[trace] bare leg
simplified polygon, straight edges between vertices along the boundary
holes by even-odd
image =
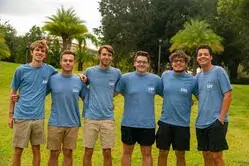
[[[48,164],[48,166],[58,166],[58,159],[60,152],[60,150],[51,150],[50,153]]]
[[[204,160],[205,166],[213,166],[213,161],[211,159],[211,152],[209,151],[202,151]]]
[[[63,153],[64,157],[63,162],[63,166],[72,166],[73,164],[72,165],[73,161],[72,154],[72,149],[64,149],[63,147]]]
[[[169,151],[167,150],[159,150],[158,162],[158,166],[167,166],[167,159]]]
[[[142,146],[140,147],[142,154],[142,166],[153,166],[153,161],[151,152],[152,148],[151,146]]]
[[[103,165],[106,166],[112,166],[112,160],[111,149],[103,149],[104,162]]]
[[[20,166],[21,164],[21,157],[23,150],[23,148],[15,147],[13,157],[12,165],[15,166]]]
[[[40,166],[40,157],[41,159],[40,152],[40,145],[32,145],[33,159],[33,166]]]
[[[175,151],[175,153],[177,161],[177,166],[186,166],[185,157],[185,151]]]
[[[92,162],[93,148],[85,148],[83,159],[83,166],[92,166]]]
[[[134,145],[128,145],[123,143],[123,151],[121,161],[121,166],[131,166],[131,158],[134,147]]]
[[[222,151],[218,152],[210,152],[211,156],[212,159],[211,159],[213,162],[215,166],[224,166],[225,165],[224,162],[222,155]]]

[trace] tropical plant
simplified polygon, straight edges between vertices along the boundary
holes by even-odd
[[[63,49],[61,50],[69,49],[71,48],[72,40],[75,36],[85,32],[87,31],[87,27],[84,25],[84,21],[81,20],[76,14],[74,9],[73,8],[65,9],[64,8],[62,5],[61,8],[57,9],[57,11],[55,15],[49,16],[47,17],[49,21],[46,21],[44,26],[43,27],[44,30],[49,32],[50,35],[59,36],[62,38],[63,45]]]
[[[169,49],[171,52],[178,49],[181,49],[185,51],[190,55],[194,56],[195,51],[198,46],[202,44],[206,44],[210,46],[212,49],[214,53],[219,53],[224,51],[224,48],[222,44],[221,45],[222,38],[215,33],[213,31],[210,27],[208,23],[207,23],[203,20],[197,20],[191,19],[190,21],[185,23],[184,25],[184,29],[179,31],[172,37],[170,41],[172,44],[170,48]],[[197,67],[196,58],[192,58],[193,62],[193,72],[195,75]]]

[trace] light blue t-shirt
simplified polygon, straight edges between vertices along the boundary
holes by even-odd
[[[68,76],[64,76],[60,73],[57,74],[52,76],[50,80],[49,81],[48,87],[50,92],[51,92],[52,100],[51,111],[49,120],[48,125],[60,127],[74,127],[81,126],[80,118],[80,114],[78,102],[79,97],[83,100],[84,98],[87,94],[87,90],[86,86],[81,80],[79,76],[75,75]]]
[[[94,66],[89,68],[88,68],[85,73],[88,79],[87,83],[89,86],[89,94],[87,102],[84,105],[83,117],[87,118],[88,119],[101,120],[110,119],[114,119],[113,100],[114,92],[117,81],[120,79],[121,75],[121,71],[118,69],[113,67],[109,67],[109,68],[103,70],[98,66]]]
[[[167,71],[169,72],[164,72],[162,75],[163,89],[163,105],[162,112],[160,120],[161,121],[165,123],[177,126],[188,127],[189,127],[190,121],[190,117],[192,102],[192,95],[193,93],[196,97],[198,95],[197,82],[195,78],[191,75],[187,73],[179,74],[175,74],[175,72],[173,71]]]
[[[155,123],[154,100],[154,96],[157,94],[162,95],[162,83],[160,77],[154,74],[149,73],[142,75],[136,72],[130,72],[132,73],[127,73],[122,76],[116,87],[116,91],[124,95],[124,110],[121,124],[124,126],[140,128],[155,128]]]
[[[196,122],[196,127],[199,128],[205,128],[209,126],[216,120],[219,118],[219,114],[222,107],[222,105],[224,94],[232,89],[228,76],[223,68],[218,66],[213,66],[212,69],[207,72],[205,72],[201,71],[197,76],[199,95],[198,114]],[[228,120],[228,116],[226,115],[225,121],[227,122]]]
[[[49,79],[52,74],[56,73],[56,72],[55,68],[47,64],[43,63],[41,67],[32,67],[28,64],[23,65],[19,66],[15,72],[14,76],[12,81],[11,88],[15,90],[19,90],[19,98],[15,105],[13,118],[18,119],[40,119],[44,118],[44,103],[46,94],[47,84]]]

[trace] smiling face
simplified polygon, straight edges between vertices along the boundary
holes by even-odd
[[[147,57],[145,56],[137,56],[135,59],[134,64],[135,69],[136,67],[136,72],[140,73],[141,74],[145,74],[147,71],[149,67],[149,61]]]
[[[197,55],[197,60],[198,64],[202,67],[201,68],[205,69],[209,69],[212,65],[211,63],[212,59],[212,57],[208,49],[204,48],[202,48],[198,50]]]
[[[185,72],[185,71],[187,67],[187,63],[184,58],[177,57],[173,59],[171,63],[172,65],[172,69],[173,67],[174,72],[178,73],[182,73]]]
[[[98,57],[100,62],[100,67],[103,68],[108,68],[111,64],[112,60],[113,56],[112,58],[112,53],[106,48],[102,48],[100,52]]]
[[[42,61],[45,59],[46,55],[46,48],[44,47],[35,47],[31,52],[32,57],[32,61],[34,61],[38,63],[44,62]]]

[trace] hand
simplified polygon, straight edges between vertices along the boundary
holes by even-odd
[[[81,78],[82,82],[86,83],[87,81],[87,76],[83,74],[79,74],[77,75]]]
[[[219,117],[218,119],[220,122],[220,123],[224,125],[224,118]]]
[[[8,122],[9,127],[12,128],[13,128],[13,118],[11,117],[9,117]]]
[[[19,95],[18,94],[15,94],[11,95],[11,101],[13,102],[17,102],[19,98]]]

